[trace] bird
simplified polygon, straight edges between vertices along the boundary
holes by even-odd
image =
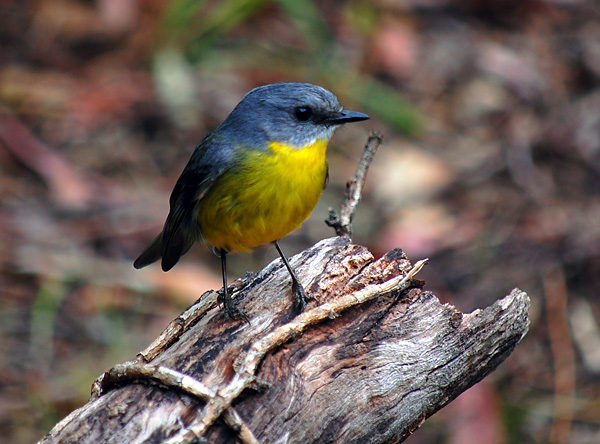
[[[220,125],[202,139],[196,148],[176,183],[169,199],[170,208],[163,229],[150,243],[134,262],[134,268],[139,269],[160,260],[163,272],[170,270],[197,241],[210,245],[221,258],[223,289],[223,308],[228,317],[247,317],[233,302],[227,288],[226,255],[233,252],[246,252],[257,246],[270,243],[274,245],[291,277],[293,301],[300,312],[306,307],[308,296],[278,242],[283,237],[300,227],[314,209],[328,180],[327,146],[336,129],[347,123],[363,121],[369,118],[366,114],[344,109],[334,94],[325,88],[308,83],[282,82],[257,87],[248,92]]]

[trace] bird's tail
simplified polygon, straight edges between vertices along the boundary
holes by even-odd
[[[133,266],[137,269],[140,269],[157,261],[161,259],[163,250],[163,234],[161,231],[144,250],[134,262]]]

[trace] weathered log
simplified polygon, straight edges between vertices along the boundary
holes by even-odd
[[[209,292],[170,325],[162,335],[133,361],[117,366],[96,380],[91,401],[68,416],[43,438],[40,443],[205,442],[322,443],[378,443],[401,442],[427,418],[495,369],[512,351],[527,331],[529,298],[519,289],[487,308],[465,315],[422,289],[423,283],[412,278],[420,267],[413,267],[401,251],[395,249],[376,261],[367,249],[353,244],[343,236],[322,241],[290,259],[309,294],[315,298],[302,314],[295,313],[290,291],[289,275],[279,259],[271,263],[261,272],[238,281],[232,293],[238,306],[247,313],[251,322],[225,318],[217,303],[217,293]]]

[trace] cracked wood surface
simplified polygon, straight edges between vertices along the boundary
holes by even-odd
[[[93,400],[57,424],[41,443],[192,442],[197,435],[211,442],[315,443],[332,442],[381,443],[400,442],[412,433],[424,420],[495,369],[509,355],[527,331],[529,298],[518,289],[489,307],[466,315],[449,305],[442,305],[432,293],[422,290],[423,281],[407,280],[405,289],[391,291],[344,308],[328,308],[327,316],[314,317],[322,307],[338,307],[335,303],[349,296],[357,297],[371,289],[378,290],[413,267],[400,250],[392,250],[376,262],[369,251],[343,237],[326,239],[291,259],[308,293],[315,298],[301,315],[295,316],[291,299],[289,275],[278,259],[257,274],[237,283],[233,295],[238,306],[250,316],[251,325],[239,320],[225,320],[216,302],[216,292],[208,292],[131,363],[144,371],[106,374],[95,383]],[[265,344],[276,332],[286,332],[276,342]],[[246,365],[251,355],[256,357],[255,365]],[[147,375],[162,372],[164,379]],[[178,385],[187,378],[191,385]],[[303,328],[291,327],[306,321]]]

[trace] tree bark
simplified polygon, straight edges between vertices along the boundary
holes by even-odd
[[[370,252],[342,237],[327,239],[290,259],[312,300],[301,315],[294,312],[289,275],[279,259],[271,263],[262,272],[235,282],[232,296],[251,321],[226,319],[217,305],[217,292],[208,292],[171,324],[160,337],[134,360],[120,365],[100,377],[94,385],[92,400],[59,423],[39,442],[44,443],[163,443],[205,442],[320,443],[386,443],[403,441],[427,418],[495,369],[512,351],[528,330],[529,296],[517,289],[488,308],[465,315],[421,288],[424,282],[413,279],[420,266],[413,267],[401,250],[392,250],[376,262]]]

